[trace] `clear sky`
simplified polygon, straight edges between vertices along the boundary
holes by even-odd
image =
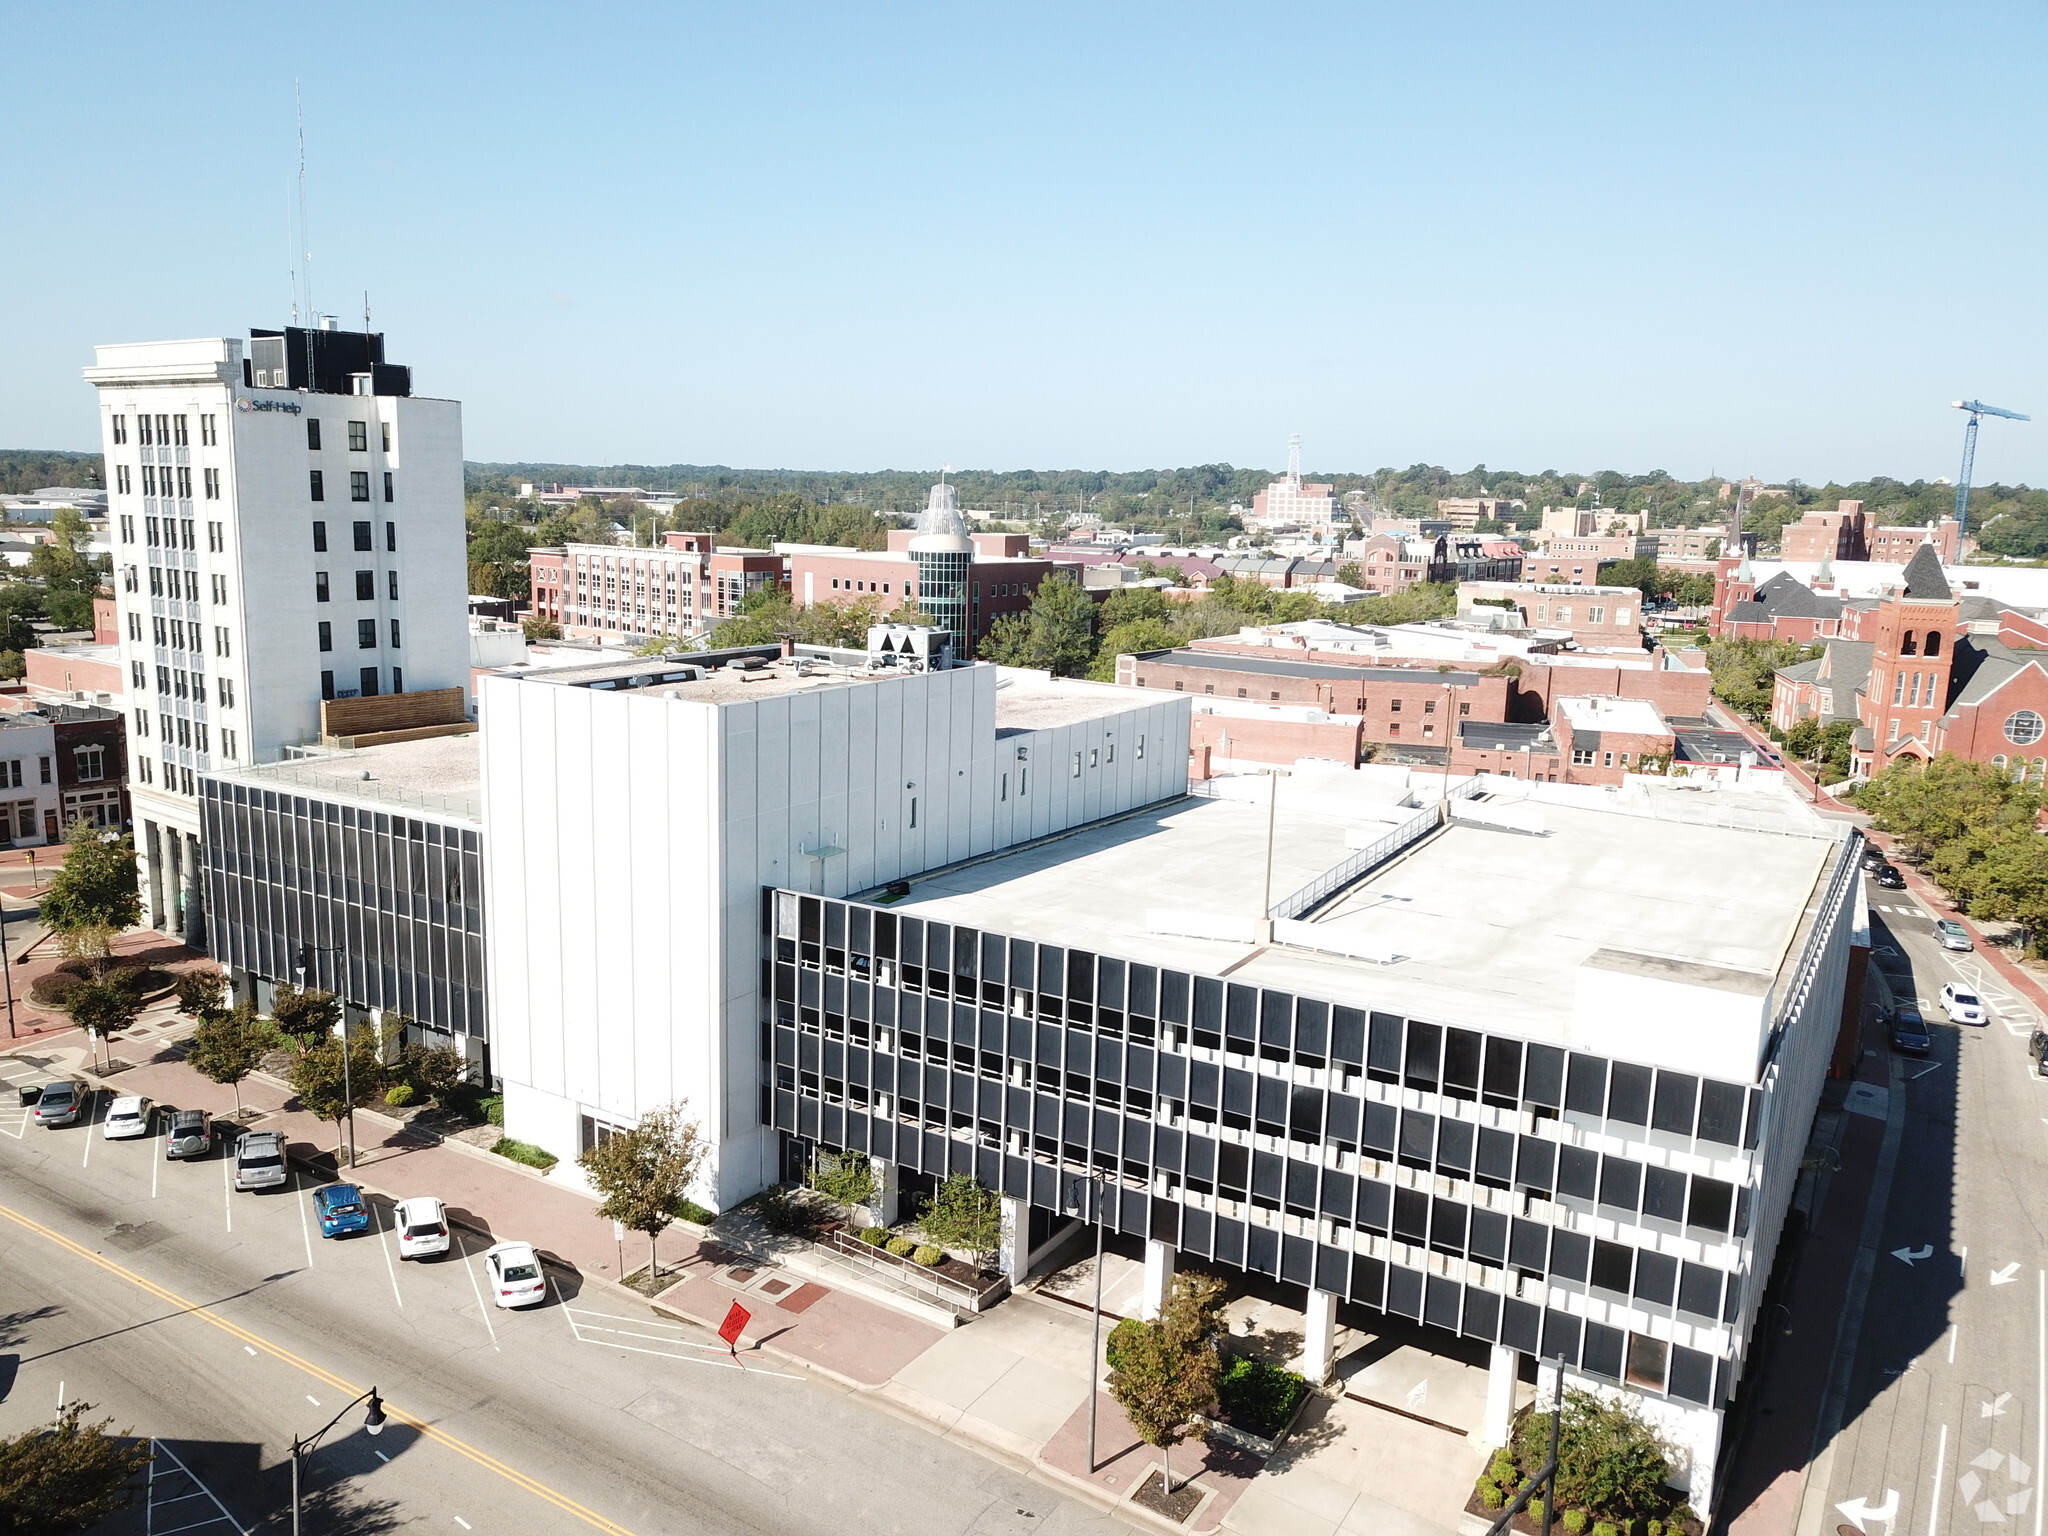
[[[1827,477],[1954,475],[1963,424],[1946,402],[1970,394],[2041,418],[1986,426],[1977,478],[2048,482],[2045,10],[2037,4],[1560,3],[778,5],[8,6],[0,17],[0,195],[0,446],[93,447],[93,397],[78,375],[96,342],[242,333],[285,321],[294,79],[304,82],[315,303],[359,325],[364,295],[421,392],[462,399],[471,458],[828,468],[1277,465],[1298,430],[1312,470],[1416,463]]]

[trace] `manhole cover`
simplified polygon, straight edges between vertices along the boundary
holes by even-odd
[[[109,1232],[106,1240],[108,1244],[125,1251],[136,1251],[157,1243],[170,1235],[170,1229],[151,1220],[139,1224],[121,1223]]]
[[[757,1273],[756,1269],[748,1268],[733,1268],[728,1271],[728,1277],[733,1281],[744,1284],[754,1279]]]

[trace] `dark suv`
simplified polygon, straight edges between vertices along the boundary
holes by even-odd
[[[2030,1056],[2034,1063],[2037,1075],[2048,1078],[2048,1032],[2036,1030],[2030,1037],[2028,1049]]]
[[[1874,873],[1875,883],[1881,888],[1889,890],[1905,890],[1906,883],[1900,871],[1891,863],[1882,863]]]

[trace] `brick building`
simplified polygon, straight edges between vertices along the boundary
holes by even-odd
[[[1527,582],[1467,581],[1460,584],[1458,598],[1461,613],[1510,601],[1524,628],[1570,631],[1574,643],[1583,648],[1643,649],[1642,594],[1634,587],[1562,585]]]
[[[1668,760],[1673,754],[1676,736],[1660,710],[1645,700],[1595,696],[1578,696],[1556,699],[1546,720],[1534,723],[1461,721],[1450,765],[1456,774],[1489,774],[1570,784],[1619,785],[1629,773],[1641,771],[1646,761]]]
[[[861,551],[833,546],[782,544],[776,550],[787,562],[788,578],[794,601],[801,607],[823,602],[848,603],[875,597],[886,613],[905,602],[916,603],[917,563],[909,547],[916,530],[892,530],[885,551]],[[966,573],[966,655],[972,655],[997,618],[1027,611],[1038,587],[1047,576],[1072,564],[1030,554],[1027,535],[973,532],[970,536],[974,551]]]
[[[529,551],[530,601],[533,615],[554,621],[570,639],[639,639],[659,635],[685,636],[702,633],[719,620],[738,611],[747,593],[782,582],[783,561],[771,550],[719,549],[712,533],[670,532],[654,548],[577,544]]]

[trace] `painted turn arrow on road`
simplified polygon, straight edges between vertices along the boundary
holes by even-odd
[[[1885,1499],[1880,1505],[1873,1506],[1861,1496],[1851,1500],[1838,1503],[1835,1507],[1860,1532],[1867,1532],[1866,1521],[1879,1521],[1889,1525],[1896,1519],[1900,1495],[1896,1489],[1887,1489]]]
[[[1911,1266],[1918,1260],[1927,1259],[1934,1254],[1933,1244],[1925,1244],[1917,1249],[1903,1247],[1892,1251],[1894,1257]]]
[[[1990,1284],[1994,1286],[2002,1285],[2014,1282],[2021,1267],[2019,1263],[2015,1261],[2006,1265],[1990,1274]]]

